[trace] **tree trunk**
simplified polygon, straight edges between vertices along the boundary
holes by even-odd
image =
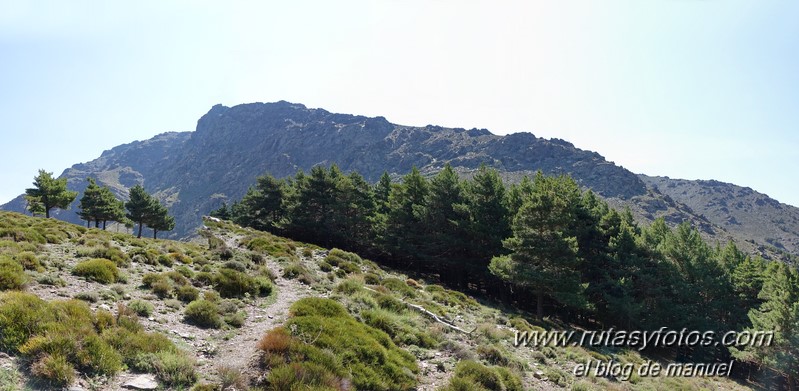
[[[99,228],[99,225],[100,221],[99,220],[95,220],[95,228]]]
[[[49,210],[51,210],[45,207],[45,210],[46,218],[49,218],[50,217]]]
[[[787,380],[788,390],[791,391],[796,391],[795,380],[794,375],[791,373],[790,372],[787,376]]]
[[[157,239],[157,230],[155,229],[153,229],[153,239]]]
[[[104,220],[103,221],[103,226],[102,228],[105,232],[106,228],[106,222],[108,221]]]
[[[537,297],[537,316],[539,320],[543,320],[543,291],[539,288],[536,293]]]
[[[139,226],[137,238],[141,238],[142,233],[143,223],[141,222],[139,222]]]
[[[87,220],[87,228],[91,228],[90,227],[91,220]]]

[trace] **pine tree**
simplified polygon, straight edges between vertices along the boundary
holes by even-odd
[[[384,171],[375,187],[374,192],[374,197],[377,208],[377,212],[383,214],[387,214],[389,209],[389,200],[392,188],[392,185],[390,177],[387,172]]]
[[[102,229],[105,230],[107,221],[111,221],[122,222],[126,219],[125,212],[124,202],[118,199],[106,185],[101,188],[101,193],[100,197],[101,201],[101,207],[99,211],[98,217],[102,223]]]
[[[422,251],[430,259],[440,262],[445,260],[462,258],[467,253],[468,231],[470,224],[470,215],[463,192],[463,187],[457,175],[450,165],[446,164],[444,168],[429,182],[429,191],[426,198],[423,219],[425,230],[429,232]]]
[[[84,194],[80,201],[78,215],[83,219],[87,221],[87,228],[92,220],[95,222],[95,227],[99,228],[101,221],[103,230],[105,230],[107,221],[121,221],[125,218],[124,207],[124,203],[116,198],[116,197],[107,186],[98,186],[93,178],[88,178],[89,186],[84,190]]]
[[[429,188],[429,183],[414,166],[410,173],[404,176],[401,184],[393,188],[390,198],[390,207],[385,226],[385,235],[383,239],[383,248],[396,259],[410,260],[419,256],[425,242],[427,232],[423,222]]]
[[[372,188],[361,175],[355,171],[344,177],[340,177],[336,184],[337,189],[336,216],[339,241],[346,247],[354,249],[365,249],[371,246],[372,225],[375,212],[375,200]]]
[[[471,225],[469,228],[471,241],[470,248],[471,256],[487,263],[493,255],[498,255],[503,251],[502,240],[511,236],[510,214],[506,198],[506,189],[497,171],[481,165],[474,177],[466,184],[466,197],[472,219]]]
[[[139,225],[137,238],[141,238],[142,230],[144,225],[148,220],[152,214],[154,207],[154,203],[152,198],[144,189],[141,185],[137,184],[129,190],[129,200],[125,203],[125,207],[128,211],[126,217],[137,224]]]
[[[492,258],[489,270],[500,278],[518,285],[532,288],[537,296],[537,315],[543,318],[543,301],[545,297],[550,297],[561,303],[579,308],[585,305],[583,293],[584,288],[580,283],[580,276],[577,270],[578,262],[578,251],[577,240],[570,228],[573,224],[575,209],[580,199],[580,192],[575,181],[566,177],[546,177],[538,171],[533,185],[532,194],[525,199],[513,222],[513,236],[502,243],[512,253]]]
[[[26,195],[24,196],[26,203],[25,209],[30,212],[32,216],[37,216],[44,215],[45,213],[44,205],[35,197],[30,196]]]
[[[796,390],[796,376],[799,371],[799,272],[793,267],[780,262],[770,262],[766,268],[764,284],[758,297],[765,302],[759,307],[748,312],[752,327],[746,331],[755,332],[773,331],[774,335],[771,344],[751,344],[741,349],[734,347],[730,348],[731,353],[740,360],[751,361],[768,367],[782,374],[786,379],[789,390]]]
[[[175,222],[174,218],[168,214],[168,209],[153,198],[152,200],[152,204],[149,215],[146,219],[146,223],[153,231],[153,239],[157,239],[157,233],[160,231],[169,231],[175,228]]]
[[[67,190],[67,182],[66,178],[55,179],[50,172],[39,170],[38,174],[34,179],[33,186],[35,187],[26,189],[26,194],[29,198],[29,204],[40,204],[45,214],[46,219],[50,217],[50,210],[54,208],[67,209],[77,196],[77,192]]]
[[[270,175],[265,175],[257,177],[255,187],[248,190],[247,194],[243,197],[241,202],[247,211],[247,223],[246,225],[261,230],[277,233],[284,217],[284,207],[283,203],[287,192],[285,181],[277,179]]]

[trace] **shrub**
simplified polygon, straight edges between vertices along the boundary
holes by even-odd
[[[268,296],[272,293],[273,289],[272,280],[266,277],[260,276],[255,278],[255,283],[257,287],[259,296]]]
[[[92,303],[95,303],[100,300],[100,297],[98,292],[90,291],[84,291],[86,292],[81,292],[75,295],[74,298],[84,301]]]
[[[82,257],[101,258],[110,260],[119,266],[127,266],[130,262],[130,257],[117,247],[106,244],[105,245],[94,247],[82,247],[78,249],[77,256]]]
[[[15,261],[2,257],[0,260],[0,289],[5,290],[19,290],[23,288],[27,282],[27,277],[24,272],[22,265]]]
[[[58,276],[51,274],[46,274],[38,277],[37,280],[38,283],[44,285],[50,285],[55,286],[62,287],[66,286],[66,282]]]
[[[194,272],[186,266],[185,265],[181,265],[177,267],[176,266],[175,270],[186,278],[189,279],[194,277]]]
[[[122,357],[115,349],[97,335],[93,334],[88,336],[83,340],[82,349],[78,355],[78,362],[80,366],[84,367],[91,373],[106,375],[113,375],[122,369]]]
[[[24,251],[17,254],[14,258],[18,263],[20,263],[25,270],[31,270],[42,271],[44,270],[38,259],[34,253],[30,251]]]
[[[416,293],[415,293],[414,289],[407,285],[406,282],[401,280],[397,278],[385,278],[380,284],[393,292],[400,294],[406,297],[415,297]]]
[[[189,285],[183,285],[176,288],[176,295],[178,300],[188,303],[197,300],[199,296],[199,291],[195,288]]]
[[[222,267],[230,269],[241,272],[246,272],[247,268],[245,264],[241,262],[233,260],[224,263]]]
[[[64,356],[59,354],[55,355],[48,354],[41,357],[31,365],[31,373],[35,376],[44,379],[53,385],[63,387],[72,383],[75,377],[75,369],[67,360]]]
[[[106,259],[97,258],[79,262],[73,269],[73,274],[84,277],[90,280],[106,284],[116,282],[119,277],[119,272],[116,266],[112,261]]]
[[[172,271],[166,272],[165,275],[176,284],[179,285],[187,285],[189,282],[187,278],[182,274],[180,272],[176,271]]]
[[[299,263],[292,263],[284,268],[282,276],[288,279],[293,279],[297,278],[302,275],[308,273],[308,270],[304,266]]]
[[[330,380],[351,373],[353,389],[370,390],[409,390],[416,386],[418,368],[414,357],[396,346],[384,332],[359,322],[347,313],[343,306],[333,300],[320,298],[304,298],[294,303],[289,310],[293,317],[288,321],[288,329],[292,329],[293,342],[289,342],[290,357],[301,358],[290,365],[280,365],[281,357],[271,354],[271,362],[278,365],[271,370],[269,379],[287,383],[292,388],[300,389],[300,385],[320,387],[324,384],[323,380]]]
[[[181,262],[179,263],[186,264],[191,264],[193,260],[192,259],[192,258],[182,253],[178,252],[170,252],[168,256],[174,261]]]
[[[342,262],[351,262],[357,264],[359,264],[363,262],[361,258],[356,254],[335,248],[328,253],[324,260],[332,265],[337,266]]]
[[[377,303],[380,308],[388,310],[397,313],[401,313],[407,310],[407,307],[404,303],[389,295],[379,294],[376,299]]]
[[[205,300],[197,300],[188,304],[184,313],[186,321],[200,327],[209,328],[219,328],[222,324],[217,305],[215,303]]]
[[[343,262],[339,263],[339,268],[349,274],[352,273],[357,273],[361,272],[361,267],[356,264],[352,262],[346,261],[348,262]]]
[[[371,273],[367,273],[365,274],[364,275],[364,282],[369,285],[375,285],[380,283],[380,278],[377,274]]]
[[[509,361],[505,355],[495,346],[479,345],[476,350],[478,355],[481,358],[494,365],[507,365]]]
[[[239,328],[243,326],[245,322],[246,318],[246,313],[242,312],[236,312],[229,314],[224,317],[224,322],[232,327]]]
[[[138,316],[148,317],[152,314],[154,310],[154,306],[150,303],[139,299],[131,301],[128,305],[128,307],[135,312]]]
[[[333,270],[333,266],[330,264],[324,261],[323,261],[319,263],[319,267],[321,271],[325,272],[329,272]]]
[[[241,297],[247,294],[257,295],[259,292],[259,287],[256,283],[255,279],[244,273],[231,269],[223,268],[216,273],[213,278],[214,287],[222,297]]]
[[[197,273],[194,279],[195,283],[194,285],[197,286],[207,286],[213,284],[213,274],[209,272],[203,271],[198,273]]]
[[[478,386],[491,391],[504,391],[503,383],[499,375],[486,366],[471,360],[466,360],[458,363],[448,389],[454,390],[459,389],[452,387],[458,383],[464,384],[470,384],[473,386]],[[470,390],[475,388],[466,388]]]
[[[151,287],[152,292],[160,298],[165,298],[170,297],[173,289],[173,284],[167,279],[162,279],[153,283]]]
[[[165,350],[157,353],[154,356],[153,368],[157,377],[166,385],[172,387],[186,387],[195,383],[198,378],[195,368],[195,360],[184,354],[170,350]]]
[[[338,284],[335,288],[335,292],[338,292],[348,294],[352,294],[360,290],[364,285],[358,280],[351,278],[346,280],[345,280]]]

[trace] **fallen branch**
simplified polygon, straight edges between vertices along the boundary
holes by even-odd
[[[430,317],[437,322],[457,331],[467,334],[471,334],[476,328],[471,331],[467,331],[463,329],[456,326],[449,321],[443,319],[434,313],[424,308],[423,306],[406,302],[403,300],[398,300],[407,306],[416,310]],[[364,289],[374,292],[381,293],[373,289],[364,286]]]
[[[466,334],[470,334],[475,330],[467,331],[458,327],[443,319],[438,316],[432,312],[426,309],[420,305],[413,304],[405,302],[406,305],[419,311],[427,315],[432,318],[437,322],[445,325],[453,329],[461,332]]]

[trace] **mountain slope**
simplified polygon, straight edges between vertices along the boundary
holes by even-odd
[[[308,170],[315,165],[336,163],[344,171],[357,171],[373,182],[386,170],[395,177],[407,173],[414,165],[426,174],[432,174],[448,163],[465,176],[483,164],[497,168],[505,178],[514,181],[540,170],[547,174],[569,174],[581,185],[591,189],[616,206],[630,207],[641,220],[648,221],[663,216],[672,224],[688,221],[700,227],[709,238],[724,242],[734,237],[755,240],[744,246],[748,251],[764,245],[764,254],[771,257],[780,255],[758,237],[736,236],[726,231],[728,224],[708,219],[693,212],[696,208],[683,203],[633,173],[606,160],[597,153],[576,148],[568,142],[556,139],[548,140],[526,133],[497,136],[484,129],[443,128],[436,126],[415,127],[392,124],[382,117],[373,118],[333,113],[283,101],[274,103],[253,103],[228,107],[217,105],[199,119],[195,132],[161,134],[150,140],[123,145],[106,152],[96,160],[74,166],[64,172],[71,189],[82,191],[89,175],[110,186],[122,197],[134,183],[141,183],[169,206],[177,221],[176,229],[169,235],[174,238],[190,236],[200,224],[199,216],[241,197],[259,174],[270,173],[277,177],[292,176],[299,170]],[[24,200],[19,197],[2,208],[16,211],[24,211]],[[78,222],[74,210],[57,213],[58,218]],[[794,243],[782,237],[780,243]]]
[[[768,247],[793,254],[799,254],[799,208],[780,203],[764,194],[755,191],[750,188],[712,180],[686,180],[638,175],[650,187],[656,188],[673,199],[689,207],[712,223],[723,227],[738,240],[747,240],[755,242],[761,251],[769,251]]]

